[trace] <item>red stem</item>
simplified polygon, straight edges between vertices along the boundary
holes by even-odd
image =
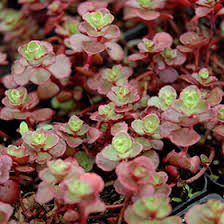
[[[188,150],[189,147],[184,147],[184,150],[183,148],[182,153],[187,154]]]
[[[205,66],[208,67],[209,60],[210,56],[209,48],[212,46],[213,42],[212,43],[213,36],[215,25],[215,21],[214,8],[211,13],[211,17],[208,17],[210,21],[211,26],[209,38],[209,43],[208,43],[206,55]]]
[[[85,113],[99,107],[101,104],[97,104],[95,105],[91,105],[91,106],[86,108],[80,112],[79,113],[80,116],[84,115]]]
[[[92,62],[93,55],[88,55],[86,65],[85,63],[84,68],[89,69],[90,66]]]
[[[126,195],[125,203],[124,201],[123,206],[120,213],[120,216],[119,216],[117,224],[121,224],[122,223],[125,210],[127,207],[131,198],[131,195],[127,196]]]
[[[136,81],[139,81],[143,79],[148,76],[152,75],[154,73],[151,71],[147,71],[149,72],[146,72],[140,75],[136,78]]]
[[[198,71],[199,59],[200,52],[200,48],[197,48],[194,53],[195,61],[195,71]]]
[[[148,31],[150,36],[153,36],[155,32],[154,26],[154,22],[152,21],[145,21],[146,25],[147,25]]]
[[[81,206],[79,206],[80,221],[80,224],[87,224],[87,218],[84,212],[84,208]]]
[[[63,41],[60,37],[54,36],[49,38],[45,41],[52,42],[57,41],[61,44],[63,44]]]
[[[188,184],[193,182],[200,178],[205,172],[206,171],[213,160],[215,155],[215,151],[213,147],[208,146],[210,145],[205,145],[210,149],[209,162],[209,163],[205,165],[204,166],[196,175],[186,180],[184,180],[180,179],[180,181]]]
[[[10,138],[7,134],[0,130],[0,136],[9,140]]]
[[[106,209],[113,209],[122,208],[124,205],[124,203],[120,204],[110,205],[106,205]]]

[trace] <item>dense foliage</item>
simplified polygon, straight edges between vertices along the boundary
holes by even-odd
[[[31,223],[77,223],[181,224],[183,219],[172,214],[172,201],[181,202],[182,198],[173,195],[175,186],[180,191],[187,190],[189,198],[196,194],[189,185],[200,178],[208,169],[216,155],[224,157],[224,138],[223,71],[224,67],[223,52],[224,24],[222,20],[224,13],[223,0],[36,0],[0,1],[0,67],[1,71],[0,86],[1,105],[0,110],[0,224]],[[207,203],[194,206],[185,214],[186,224],[224,224],[224,203],[210,199]],[[142,32],[137,31],[140,26]]]

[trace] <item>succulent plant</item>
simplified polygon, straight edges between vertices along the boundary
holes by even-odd
[[[183,221],[179,218],[180,217],[174,216],[167,217],[171,211],[171,207],[167,199],[158,197],[159,196],[152,196],[150,197],[145,197],[142,199],[137,200],[134,204],[128,207],[125,213],[125,219],[128,223],[132,224],[137,223],[137,222],[142,224],[145,223],[153,223],[157,224],[161,223],[175,223],[179,224]]]
[[[200,205],[200,204],[193,206],[185,215],[185,219],[187,224],[192,224],[198,222],[203,223],[201,224],[207,223],[211,224],[216,223],[223,223],[224,218],[223,213],[224,215],[224,205],[221,201],[215,200],[209,200],[208,202]]]

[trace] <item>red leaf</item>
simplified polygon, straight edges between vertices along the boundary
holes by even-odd
[[[165,83],[172,83],[176,81],[179,75],[176,69],[172,68],[169,68],[162,70],[159,74],[160,79]]]
[[[62,54],[56,56],[56,60],[54,64],[53,64],[48,67],[49,71],[53,74],[54,77],[58,79],[62,79],[70,76],[71,72],[71,63],[69,59],[66,55]]]
[[[43,100],[51,98],[56,95],[59,91],[60,90],[58,86],[54,83],[50,81],[48,81],[43,84],[38,86],[37,91],[37,92],[39,99]]]
[[[200,139],[200,135],[192,129],[188,128],[182,128],[172,131],[169,137],[172,143],[176,144],[174,145],[185,147],[193,145],[197,143]]]
[[[12,180],[9,180],[2,185],[0,185],[0,201],[3,202],[11,204],[16,202],[17,200],[20,189],[20,185],[16,182]]]
[[[31,113],[31,117],[37,122],[41,122],[43,121],[50,120],[54,114],[54,111],[52,109],[48,108],[42,108],[44,109],[39,109]]]

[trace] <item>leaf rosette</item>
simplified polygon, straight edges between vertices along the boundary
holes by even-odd
[[[150,197],[145,197],[136,201],[135,203],[127,208],[125,212],[125,219],[128,223],[133,224],[137,223],[146,224],[151,224],[149,223],[157,224],[170,223],[177,224],[181,224],[182,222],[181,218],[179,217],[174,216],[166,217],[170,214],[171,210],[171,207],[168,201],[168,198],[165,198],[157,196],[152,196]]]
[[[105,27],[109,25],[113,22],[114,18],[113,15],[111,15],[109,10],[105,8],[101,8],[103,9],[99,9],[94,12],[86,13],[87,14],[83,15],[83,18],[85,21],[87,23],[93,28],[97,31],[99,31],[103,29]]]
[[[46,59],[48,59],[53,56],[53,49],[52,45],[47,42],[43,41],[38,41],[34,40],[20,47],[19,48],[19,52],[22,57],[25,58],[28,63],[34,66],[38,66],[43,63]]]
[[[115,87],[112,87],[111,91],[108,92],[107,97],[117,106],[124,106],[128,104],[134,103],[140,99],[139,95],[138,94],[137,89],[129,85],[125,86]]]
[[[174,102],[173,107],[177,112],[180,112],[187,116],[190,116],[194,114],[199,114],[208,111],[209,107],[208,103],[201,99],[201,93],[197,86],[193,86],[193,85],[185,88],[181,93],[179,99]]]
[[[134,120],[131,125],[135,132],[139,134],[140,135],[154,135],[159,133],[160,129],[160,121],[159,117],[155,114],[154,115],[153,113],[146,116],[141,120]]]

